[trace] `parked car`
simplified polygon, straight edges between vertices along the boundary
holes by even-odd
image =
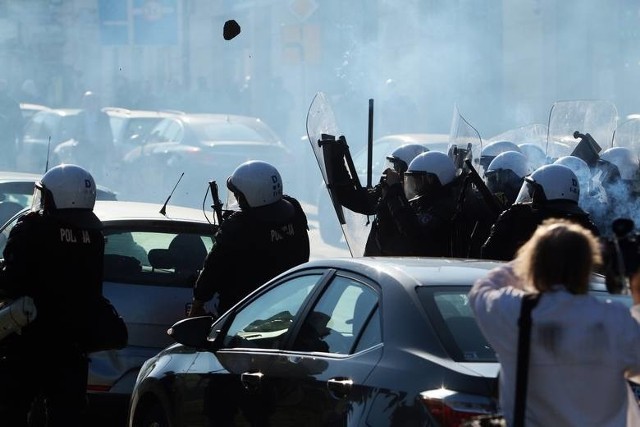
[[[126,199],[163,202],[174,186],[182,179],[171,199],[172,203],[195,207],[200,207],[207,189],[208,182],[212,180],[224,182],[237,166],[246,161],[254,159],[267,161],[278,168],[286,185],[289,174],[285,172],[291,167],[293,160],[291,152],[269,126],[258,118],[238,115],[218,114],[176,114],[161,121],[152,129],[144,144],[128,152],[123,159],[121,178],[131,185],[121,186]],[[221,193],[226,191],[225,185],[220,185]]]
[[[23,209],[31,206],[35,184],[41,177],[41,175],[32,173],[7,171],[0,171],[0,226],[8,220],[16,213]],[[111,189],[101,185],[97,185],[97,200],[117,200],[117,194]]]
[[[106,107],[101,110],[108,113],[113,135],[113,147],[115,151],[109,161],[105,159],[103,177],[104,182],[115,188],[129,184],[120,179],[122,159],[128,152],[141,145],[150,131],[156,124],[171,113],[157,111],[143,110],[133,110],[111,107]],[[51,163],[55,165],[63,163],[83,164],[77,151],[78,147],[78,140],[70,139],[56,146],[51,155]]]
[[[73,137],[77,125],[76,116],[82,110],[78,109],[45,109],[34,114],[31,118],[25,125],[22,147],[17,157],[16,161],[18,170],[26,172],[37,173],[44,173],[51,164],[51,154],[57,145]]]
[[[175,322],[185,317],[192,298],[192,288],[200,268],[213,243],[214,226],[210,224],[200,210],[168,205],[164,216],[160,212],[163,205],[116,201],[97,201],[94,210],[104,226],[105,242],[105,256],[103,293],[112,303],[127,324],[129,336],[128,346],[121,350],[91,353],[90,357],[88,389],[92,404],[99,405],[107,402],[118,405],[123,423],[126,416],[126,408],[139,369],[144,362],[173,341],[165,332]],[[0,254],[4,249],[9,233],[17,221],[17,216],[0,229]]]
[[[458,426],[461,421],[472,416],[496,411],[498,360],[474,321],[467,295],[473,283],[499,262],[440,258],[374,258],[364,257],[315,260],[293,268],[268,282],[214,321],[209,317],[188,318],[174,324],[167,332],[177,341],[144,363],[135,385],[128,414],[130,427],[250,424],[256,420],[269,425],[419,425]],[[629,296],[608,295],[602,276],[593,276],[593,292],[600,297],[631,303]]]
[[[431,150],[447,152],[449,135],[443,134],[415,133],[408,134],[394,134],[381,137],[374,141],[372,151],[372,186],[377,184],[386,165],[386,156],[402,145],[413,143],[423,144]],[[319,228],[321,236],[326,243],[338,246],[341,245],[342,231],[333,207],[326,185],[322,182],[319,190],[317,199]],[[364,147],[352,153],[354,165],[362,186],[367,186],[367,172],[368,148]]]

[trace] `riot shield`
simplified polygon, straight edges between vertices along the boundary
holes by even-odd
[[[318,92],[313,99],[308,112],[306,126],[308,139],[317,161],[326,187],[343,232],[349,251],[353,257],[363,256],[371,225],[372,217],[352,211],[339,203],[334,183],[330,182],[332,174],[328,173],[332,166],[329,158],[325,158],[325,153],[329,146],[325,145],[339,140],[341,134],[336,122],[335,115],[327,98],[322,92]],[[347,151],[344,159],[351,179],[356,187],[359,187],[359,179],[355,169],[349,152]]]
[[[640,160],[640,118],[631,118],[621,123],[615,130],[612,143],[612,147],[624,147],[629,149],[633,154],[636,160]]]
[[[498,141],[509,141],[514,143],[517,145],[532,143],[539,146],[544,149],[546,149],[546,143],[548,131],[547,125],[541,124],[532,124],[524,126],[508,130],[490,138],[487,143]]]
[[[460,175],[466,169],[465,160],[470,160],[473,166],[481,177],[485,174],[481,166],[479,161],[482,150],[482,140],[479,133],[461,114],[456,104],[454,109],[449,137],[448,153],[452,157]]]
[[[582,140],[574,136],[574,133],[590,134],[600,147],[609,148],[617,123],[617,109],[613,103],[601,100],[577,100],[575,101],[558,101],[553,104],[550,111],[549,118],[546,154],[552,161],[560,157],[571,155]]]

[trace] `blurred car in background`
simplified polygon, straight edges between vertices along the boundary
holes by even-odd
[[[186,319],[176,323],[168,332],[177,342],[144,363],[135,385],[129,409],[129,426],[250,425],[257,420],[266,425],[434,426],[456,427],[472,416],[498,412],[497,402],[499,361],[475,322],[467,295],[473,283],[500,262],[441,258],[417,258],[365,257],[317,260],[295,267],[271,280],[214,321],[208,316]],[[602,276],[593,276],[592,292],[600,298],[618,300],[628,305],[632,302],[629,295],[608,295]]]
[[[77,128],[77,114],[82,110],[78,109],[63,109],[47,109],[36,112],[26,124],[21,149],[18,154],[16,161],[18,170],[25,172],[40,173],[44,173],[51,164],[51,154],[57,145],[73,137],[74,133]]]
[[[106,107],[101,109],[108,114],[113,135],[113,147],[114,151],[109,159],[105,159],[101,174],[102,180],[108,185],[114,188],[124,184],[120,179],[122,159],[127,153],[142,144],[152,128],[161,120],[171,113],[148,110],[134,110],[112,107]],[[56,165],[62,163],[83,165],[82,158],[78,151],[78,140],[70,139],[59,144],[52,150],[50,164]]]
[[[214,180],[224,182],[237,166],[248,160],[263,160],[275,166],[281,174],[286,188],[287,178],[291,176],[287,171],[293,164],[293,157],[291,152],[283,143],[278,135],[264,122],[258,118],[240,115],[218,114],[187,114],[183,113],[164,118],[152,129],[143,144],[128,152],[123,159],[120,176],[127,184],[120,187],[125,198],[134,200],[163,202],[180,179],[180,185],[172,196],[172,203],[196,207],[200,207],[207,190],[209,181]],[[221,191],[226,191],[226,186],[220,185]]]
[[[20,108],[22,115],[23,120],[25,124],[30,120],[33,115],[38,112],[44,110],[48,110],[46,109],[50,108],[44,105],[29,103],[20,103]]]
[[[128,401],[139,369],[144,362],[173,341],[165,332],[175,322],[185,317],[192,298],[192,288],[206,256],[213,244],[214,228],[199,210],[167,205],[165,216],[160,213],[162,205],[98,200],[93,210],[104,225],[105,247],[103,293],[113,304],[126,323],[129,335],[128,346],[120,350],[97,352],[90,355],[88,390],[93,404],[92,413],[100,406],[110,408],[97,419],[111,417],[120,418],[118,424],[113,420],[104,424],[109,426],[123,425]],[[0,229],[0,255],[4,249],[8,236],[17,220],[17,216]]]
[[[40,180],[41,174],[7,171],[0,171],[0,226],[7,221],[16,213],[31,206],[35,183]],[[101,185],[97,185],[97,200],[117,200],[117,194],[111,189]]]
[[[114,156],[115,159],[120,159],[130,150],[142,144],[144,140],[151,130],[160,120],[169,115],[169,113],[147,110],[134,110],[112,107],[106,107],[101,110],[109,115],[116,152]],[[70,140],[57,146],[54,151],[56,164],[61,163],[73,163],[77,165],[74,150],[74,145]]]
[[[391,154],[397,148],[408,143],[416,143],[425,145],[429,150],[447,152],[449,135],[443,134],[419,133],[408,133],[406,134],[393,134],[380,137],[373,142],[372,153],[372,187],[377,184],[386,166],[386,156]],[[317,198],[319,230],[324,241],[329,244],[339,246],[342,238],[342,231],[324,181],[320,187]],[[352,153],[354,165],[362,186],[367,186],[367,172],[368,150],[366,146]]]

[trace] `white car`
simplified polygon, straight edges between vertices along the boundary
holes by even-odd
[[[105,256],[103,293],[113,304],[127,324],[129,336],[128,346],[122,350],[92,353],[90,357],[89,380],[88,388],[91,402],[105,403],[107,399],[116,399],[117,407],[124,411],[140,368],[144,361],[172,342],[166,331],[175,322],[186,317],[187,310],[192,300],[192,288],[206,256],[213,244],[213,234],[217,225],[212,225],[201,210],[167,205],[165,215],[160,213],[162,205],[158,204],[116,201],[97,201],[94,210],[104,225],[105,242]],[[10,230],[16,223],[19,213],[0,229],[0,254],[4,249]]]

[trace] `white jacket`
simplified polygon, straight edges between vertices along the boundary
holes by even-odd
[[[640,409],[625,378],[640,374],[640,304],[630,309],[620,303],[601,301],[591,295],[572,295],[562,286],[556,286],[553,291],[544,293],[532,314],[532,330],[526,412],[526,426],[550,427],[573,426],[579,427],[640,426]],[[509,264],[492,270],[485,278],[476,281],[469,295],[471,306],[481,330],[496,352],[501,363],[500,382],[500,402],[506,419],[511,421],[513,414],[519,328],[517,322],[524,293]]]

